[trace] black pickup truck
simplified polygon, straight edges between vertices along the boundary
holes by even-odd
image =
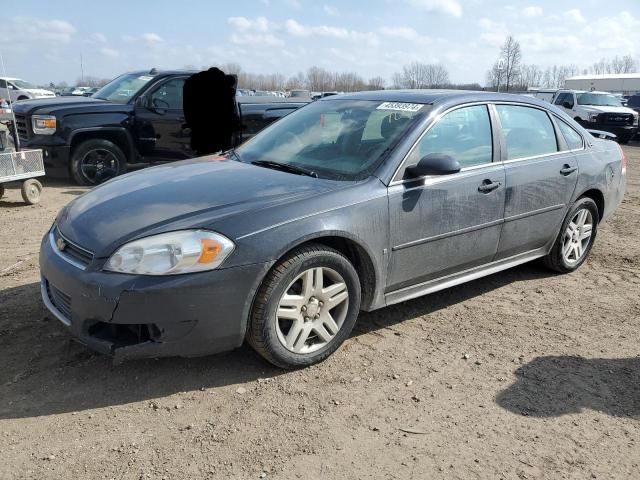
[[[42,148],[47,175],[55,177],[72,177],[78,184],[93,185],[125,172],[129,164],[154,163],[184,159],[196,156],[190,147],[190,130],[186,124],[183,109],[183,88],[186,80],[195,72],[185,71],[133,71],[118,77],[90,97],[63,97],[21,101],[14,104],[16,123],[15,128],[21,149]],[[242,127],[236,143],[244,141],[272,122],[306,104],[309,100],[250,96],[237,98]]]

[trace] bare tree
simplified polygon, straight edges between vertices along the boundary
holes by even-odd
[[[386,80],[382,77],[378,76],[376,77],[370,78],[368,82],[367,88],[371,90],[380,90],[384,89],[386,84]]]
[[[418,62],[414,62],[404,66],[402,73],[394,74],[393,81],[394,86],[411,89],[432,88],[444,87],[450,83],[448,72],[444,66],[433,64],[425,64]]]
[[[306,77],[303,72],[298,72],[297,74],[289,78],[284,86],[288,90],[297,89],[301,89],[305,87],[307,83]]]
[[[501,57],[504,62],[504,69],[505,91],[509,91],[509,88],[515,83],[519,75],[519,70],[522,58],[521,48],[519,43],[512,35],[508,35],[501,49]]]
[[[307,74],[307,85],[310,90],[319,92],[328,91],[332,88],[334,81],[334,75],[330,72],[324,69],[319,67],[313,66],[308,69]]]
[[[632,55],[626,55],[622,57],[615,56],[610,62],[610,71],[605,73],[613,73],[617,74],[630,73],[635,70],[635,62],[631,56]]]

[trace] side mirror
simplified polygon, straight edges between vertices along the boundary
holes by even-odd
[[[568,101],[564,101],[563,103],[563,107],[568,109],[572,109],[574,105]]]
[[[422,158],[420,160],[417,164],[406,169],[406,173],[411,177],[420,177],[428,175],[444,175],[456,173],[461,170],[461,166],[458,161],[448,155],[435,153],[433,154],[429,154]]]

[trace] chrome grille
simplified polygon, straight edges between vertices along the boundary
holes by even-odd
[[[634,121],[634,117],[632,114],[620,113],[608,113],[599,116],[603,116],[606,123],[613,124],[622,125],[626,124],[633,125]]]
[[[47,295],[49,299],[54,306],[66,319],[71,320],[71,297],[65,293],[55,287],[45,280],[46,284]]]
[[[51,234],[53,238],[52,247],[64,258],[71,263],[82,268],[84,268],[90,264],[93,259],[93,253],[83,248],[72,242],[62,235],[57,226],[53,230]]]

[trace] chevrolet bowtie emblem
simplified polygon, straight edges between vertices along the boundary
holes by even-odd
[[[62,238],[58,238],[56,241],[56,245],[59,250],[62,251],[66,248],[67,244],[66,243]]]

